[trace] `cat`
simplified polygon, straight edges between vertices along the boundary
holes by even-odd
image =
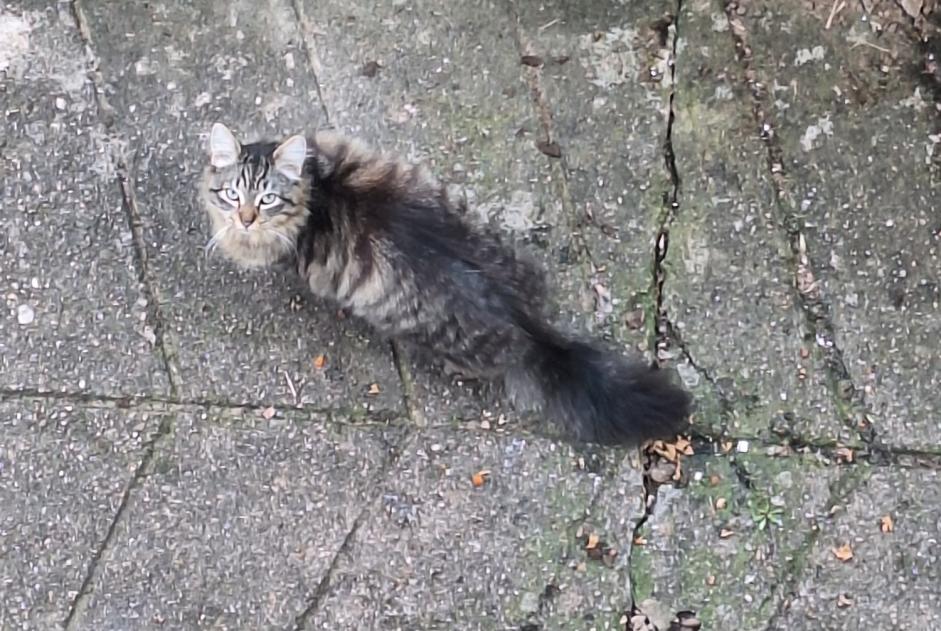
[[[369,323],[382,334],[431,352],[442,360],[446,369],[469,378],[502,381],[512,401],[521,409],[536,409],[559,422],[573,441],[634,445],[653,439],[669,439],[686,428],[693,397],[670,381],[667,372],[624,357],[593,342],[579,340],[552,327],[543,313],[545,288],[541,272],[492,233],[467,221],[442,186],[426,168],[373,151],[359,140],[329,132],[242,144],[225,125],[215,122],[210,132],[208,161],[199,192],[213,228],[207,248],[218,249],[232,262],[249,269],[287,263],[295,267],[315,295],[329,300]]]

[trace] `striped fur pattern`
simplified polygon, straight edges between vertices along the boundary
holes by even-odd
[[[286,261],[293,264],[314,293],[350,310],[382,333],[436,354],[450,371],[469,377],[502,380],[517,406],[544,410],[579,440],[611,444],[635,444],[648,439],[671,437],[683,429],[692,404],[689,395],[669,381],[667,373],[625,358],[594,343],[580,341],[551,327],[545,317],[543,275],[494,235],[466,222],[438,183],[424,168],[373,152],[358,141],[328,133],[241,145],[227,128],[217,122],[210,137],[210,160],[200,192],[214,229],[209,244],[237,264],[253,268]]]

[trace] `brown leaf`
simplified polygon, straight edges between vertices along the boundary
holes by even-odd
[[[883,533],[890,533],[894,531],[894,522],[892,516],[886,513],[880,520],[880,528]]]
[[[840,608],[847,608],[849,607],[854,603],[851,597],[843,593],[838,595],[837,602],[837,606]]]
[[[634,537],[633,542],[634,544],[639,546],[643,546],[647,544],[647,539],[641,535],[637,535],[639,536]]]
[[[541,57],[534,55],[523,55],[521,58],[521,64],[531,67],[540,67],[545,63]]]
[[[475,488],[479,488],[483,486],[486,482],[490,475],[490,470],[482,470],[472,474],[471,479],[472,483]]]
[[[597,548],[600,540],[597,534],[591,533],[588,537],[586,545],[586,549],[590,550]]]
[[[644,309],[637,309],[626,314],[625,320],[628,327],[633,330],[640,329],[644,324],[646,315]]]
[[[852,463],[854,460],[854,453],[852,449],[845,447],[839,447],[834,451],[838,461],[849,463]]]
[[[682,464],[678,459],[675,464],[675,469],[671,479],[674,481],[679,481],[682,476]]]
[[[313,364],[316,369],[320,370],[324,368],[326,363],[326,356],[323,354],[318,354],[313,360]]]
[[[677,462],[677,452],[676,447],[672,444],[661,441],[655,441],[652,447],[653,451],[667,460],[671,462]]]
[[[375,383],[374,383],[369,386],[369,388],[367,392],[369,395],[378,395],[381,391],[379,385]]]
[[[721,450],[723,454],[730,453],[733,448],[735,444],[731,441],[723,441],[720,445]]]
[[[694,455],[694,451],[690,442],[686,438],[682,437],[678,437],[674,444],[677,451],[683,454],[683,455],[690,456]]]
[[[735,534],[733,530],[727,529],[722,529],[719,534],[719,538],[725,539],[731,537]]]
[[[549,157],[556,158],[561,158],[562,154],[561,147],[555,141],[539,140],[535,143],[538,150]]]
[[[711,474],[708,479],[710,486],[714,486],[713,487],[717,486],[721,483],[722,477],[716,474]]]
[[[368,78],[372,78],[377,75],[381,67],[380,63],[374,60],[370,60],[365,63],[361,69],[360,74]]]
[[[832,553],[839,561],[846,562],[853,558],[854,555],[851,546],[848,544],[844,544],[836,548],[832,549]]]
[[[706,580],[706,584],[709,586],[714,586],[716,583],[716,579],[715,575],[709,575]]]
[[[724,498],[720,497],[715,500],[715,506],[716,510],[723,510],[727,505],[727,500]]]
[[[276,412],[274,407],[270,407],[265,408],[261,413],[262,418],[266,420],[271,420],[275,416]]]
[[[664,460],[658,460],[654,465],[649,468],[648,474],[653,481],[658,484],[663,484],[671,480],[675,470],[675,465]]]
[[[910,17],[915,18],[919,17],[922,12],[924,0],[900,0],[899,3],[902,8]]]

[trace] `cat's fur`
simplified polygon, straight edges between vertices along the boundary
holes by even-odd
[[[563,424],[575,439],[612,444],[671,437],[684,428],[691,404],[691,396],[671,383],[666,372],[627,359],[592,343],[577,340],[549,326],[543,312],[541,275],[495,237],[463,221],[443,189],[423,168],[374,153],[357,141],[322,132],[309,140],[297,135],[280,142],[264,142],[241,145],[226,127],[217,123],[210,134],[210,163],[205,172],[201,194],[214,228],[209,247],[218,247],[230,260],[247,267],[267,266],[280,261],[292,262],[315,294],[334,301],[385,334],[436,353],[450,369],[469,377],[502,379],[515,403],[538,407]]]

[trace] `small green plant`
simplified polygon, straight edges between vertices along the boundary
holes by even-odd
[[[748,507],[753,522],[759,530],[763,530],[768,527],[769,523],[779,526],[782,525],[783,508],[768,495],[764,493],[757,492],[751,495],[748,500]]]

